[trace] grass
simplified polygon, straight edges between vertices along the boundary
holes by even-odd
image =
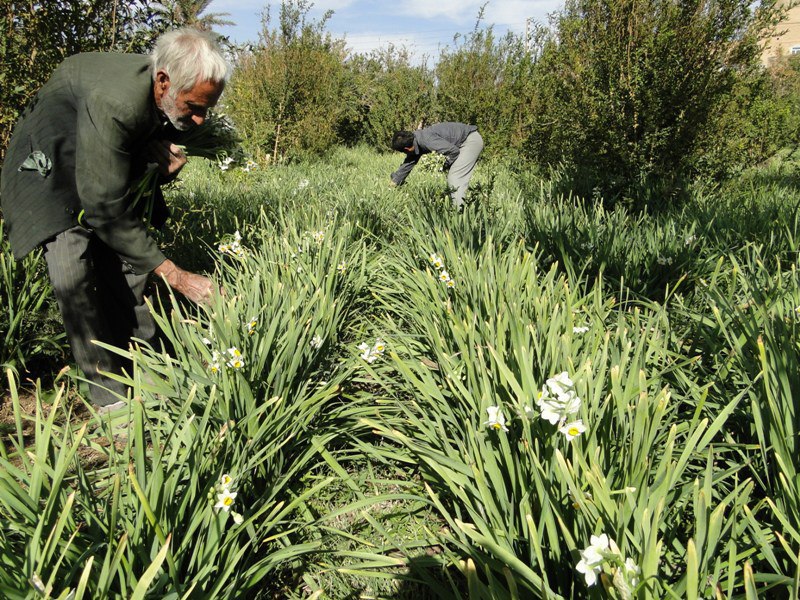
[[[227,291],[212,307],[198,309],[163,290],[153,309],[170,351],[142,346],[127,350],[137,369],[125,378],[134,390],[129,412],[109,421],[73,413],[74,382],[67,378],[67,389],[41,390],[24,410],[16,377],[10,374],[0,480],[0,592],[9,598],[44,597],[151,597],[476,598],[732,598],[797,594],[800,569],[800,488],[796,486],[798,360],[797,191],[793,162],[774,164],[717,189],[697,189],[685,205],[644,215],[555,192],[551,182],[482,161],[474,179],[472,204],[461,214],[450,209],[442,174],[419,169],[397,190],[388,185],[398,158],[360,148],[336,150],[318,164],[292,164],[245,172],[195,161],[168,194],[174,221],[159,240],[177,264],[210,273]],[[216,505],[224,473],[232,475],[240,523]],[[547,392],[579,400],[549,421],[540,412]],[[7,329],[28,362],[38,331]],[[238,230],[245,252],[237,257],[217,248]],[[379,339],[386,347],[365,362],[359,345]],[[586,430],[570,441],[559,427],[579,418]],[[612,540],[595,560],[589,548],[603,533]],[[233,347],[241,353],[242,366],[227,366]],[[582,560],[595,579],[575,571]],[[19,274],[40,280],[30,265]],[[562,390],[551,381],[568,376]]]

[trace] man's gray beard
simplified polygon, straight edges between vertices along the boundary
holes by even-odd
[[[162,98],[162,110],[174,128],[179,131],[188,131],[193,127],[194,123],[190,121],[183,121],[176,114],[176,103],[171,91],[170,91]]]

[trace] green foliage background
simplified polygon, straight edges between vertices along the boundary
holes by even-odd
[[[209,307],[186,306],[161,287],[154,309],[166,345],[119,349],[133,360],[132,399],[120,414],[97,416],[83,399],[80,377],[65,370],[25,391],[25,370],[43,356],[54,372],[67,362],[38,255],[16,264],[2,246],[0,303],[9,308],[0,322],[6,371],[0,432],[0,595],[12,598],[276,597],[665,598],[794,597],[800,580],[800,491],[796,463],[800,302],[797,144],[799,70],[794,58],[761,70],[758,41],[779,15],[771,5],[722,0],[573,0],[529,41],[478,25],[428,67],[398,47],[356,57],[325,31],[327,17],[311,22],[307,0],[285,0],[275,22],[267,12],[260,42],[235,50],[237,69],[224,101],[257,165],[246,169],[195,160],[168,193],[174,220],[158,241],[178,263],[216,278],[228,292]],[[144,1],[109,5],[80,0],[28,5],[4,0],[2,135],[26,100],[64,55],[86,49],[144,50],[162,25],[198,10],[161,11]],[[453,212],[436,167],[416,169],[402,190],[386,185],[399,157],[380,153],[393,130],[445,119],[474,122],[488,140],[464,213]],[[572,442],[539,415],[536,402],[544,380],[563,371],[573,378],[586,431]],[[588,587],[575,568],[592,536],[603,532],[618,542],[620,561],[603,561],[599,585]],[[241,522],[215,505],[224,473],[234,476]],[[240,230],[246,252],[237,258],[218,251],[216,243]],[[210,368],[233,347],[243,352],[243,367]],[[508,430],[487,427],[487,408],[502,409]],[[360,352],[380,339],[386,350],[372,363]],[[451,288],[429,259],[434,252],[446,267]],[[623,555],[639,569],[635,582],[622,568]]]
[[[317,20],[309,18],[310,1],[284,0],[274,16],[266,7],[260,40],[246,46],[228,46],[236,69],[223,101],[224,109],[234,118],[250,154],[259,159],[296,160],[321,155],[337,144],[365,143],[385,149],[394,131],[451,119],[477,124],[486,140],[486,156],[507,156],[522,169],[558,169],[564,187],[586,196],[599,192],[609,203],[622,199],[641,207],[679,202],[689,183],[698,177],[720,181],[800,140],[796,103],[799,76],[795,60],[783,60],[766,71],[760,66],[761,42],[784,14],[772,1],[753,6],[741,0],[570,0],[547,24],[534,27],[528,38],[510,33],[499,38],[478,13],[475,27],[433,57],[413,57],[406,48],[389,46],[366,55],[349,52],[344,41],[325,32],[330,13]],[[175,0],[161,4],[143,0],[110,3],[72,0],[35,4],[2,0],[5,35],[1,39],[0,148],[4,147],[18,111],[65,56],[87,50],[142,52],[163,29],[178,25],[209,27],[222,22],[220,13],[200,15],[212,3]]]

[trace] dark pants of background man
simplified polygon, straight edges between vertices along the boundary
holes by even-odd
[[[130,374],[130,362],[92,342],[97,340],[126,350],[132,337],[150,342],[155,338],[155,323],[144,300],[148,274],[134,274],[118,255],[89,230],[76,226],[61,233],[47,241],[44,246],[49,275],[63,319],[69,341],[75,360],[89,382],[92,403],[104,407],[127,397],[128,387],[99,372],[119,373],[125,370]]]

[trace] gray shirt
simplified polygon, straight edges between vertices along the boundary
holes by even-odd
[[[404,161],[397,171],[391,174],[392,181],[397,185],[401,185],[418,161],[421,155],[432,152],[436,152],[446,157],[445,168],[449,168],[459,156],[461,145],[471,133],[477,130],[477,126],[454,122],[442,122],[413,132],[414,136],[413,150],[407,153]]]

